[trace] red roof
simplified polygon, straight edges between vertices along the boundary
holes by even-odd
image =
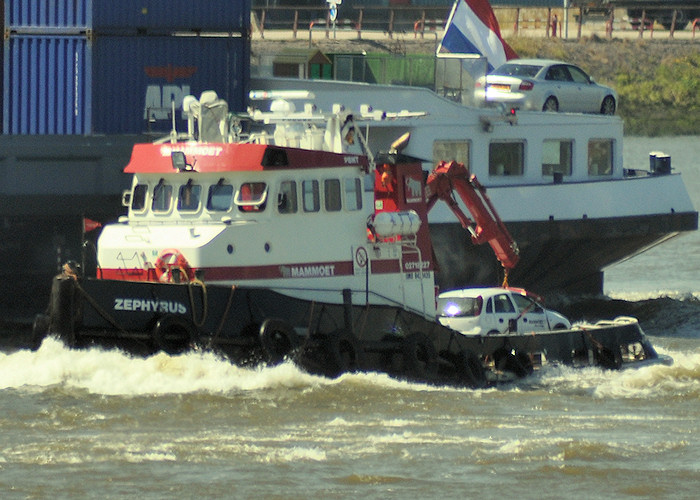
[[[124,173],[174,173],[174,168],[171,159],[171,152],[180,151],[185,153],[187,163],[197,172],[258,171],[280,169],[343,167],[356,165],[368,169],[368,160],[364,155],[345,154],[259,144],[227,143],[167,143],[163,144],[138,144],[134,146],[129,164],[124,169]]]

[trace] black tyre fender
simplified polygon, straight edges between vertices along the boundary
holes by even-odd
[[[523,378],[533,373],[534,370],[532,361],[529,356],[529,355],[523,352],[512,351],[502,348],[493,353],[494,361],[496,369],[510,372],[519,378]]]
[[[455,358],[455,369],[460,383],[472,388],[482,388],[487,384],[485,369],[481,360],[473,352],[466,350],[458,352]]]
[[[334,372],[336,376],[346,372],[354,372],[361,371],[365,366],[365,352],[357,338],[351,333],[343,329],[339,329],[327,335],[325,339],[325,347],[328,357],[330,372]]]
[[[602,346],[595,350],[595,360],[598,365],[604,368],[614,370],[619,370],[622,366],[623,363],[621,350],[619,348],[615,349],[610,349],[610,348]]]
[[[198,334],[197,330],[191,322],[184,318],[174,315],[166,315],[158,319],[152,331],[152,339],[155,346],[168,354],[179,354],[189,349],[199,342]]]
[[[438,358],[437,352],[435,347],[431,340],[423,333],[417,332],[408,335],[402,342],[403,370],[406,376],[424,379],[435,373],[437,368]]]
[[[259,331],[259,340],[268,364],[278,364],[298,346],[297,336],[295,331],[289,324],[282,320],[273,318],[267,318],[261,325]]]

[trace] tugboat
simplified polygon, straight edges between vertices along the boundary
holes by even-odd
[[[367,149],[361,121],[398,119],[402,117],[377,111],[357,117],[337,106],[327,115],[308,107],[298,113],[283,95],[275,95],[269,112],[251,112],[251,126],[229,113],[225,102],[209,91],[198,99],[189,96],[184,104],[189,130],[149,144],[136,144],[125,172],[133,175],[132,187],[122,197],[129,214],[103,228],[96,247],[96,277],[83,276],[79,264],[67,263],[62,274],[54,279],[47,313],[37,316],[33,330],[33,347],[38,348],[46,334],[55,335],[70,347],[108,346],[145,356],[161,350],[175,355],[191,349],[212,349],[237,364],[278,363],[287,357],[309,372],[334,377],[346,371],[377,371],[412,380],[477,387],[528,375],[545,363],[618,368],[662,361],[634,319],[580,328],[520,334],[514,329],[491,335],[465,335],[437,321],[435,274],[437,262],[427,222],[428,211],[440,200],[446,201],[475,243],[489,242],[506,273],[518,263],[517,247],[488,201],[485,191],[462,164],[441,162],[426,178],[419,160],[400,153],[410,137],[406,135],[392,145],[392,150],[375,158]],[[473,218],[466,216],[461,207],[466,206]]]

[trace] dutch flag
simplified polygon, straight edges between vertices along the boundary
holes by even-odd
[[[503,40],[497,20],[488,0],[456,0],[447,22],[445,32],[437,50],[438,55],[442,53],[461,54],[479,54],[487,58],[488,72],[511,59],[518,57],[514,50]]]

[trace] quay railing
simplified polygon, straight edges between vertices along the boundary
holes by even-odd
[[[450,12],[450,6],[419,6],[407,5],[373,6],[351,6],[342,4],[336,20],[332,22],[329,9],[322,5],[318,7],[300,6],[261,6],[252,8],[254,32],[264,40],[266,31],[282,30],[291,32],[291,36],[296,39],[302,31],[311,40],[312,32],[322,32],[328,39],[340,32],[346,35],[354,31],[357,39],[368,38],[380,33],[389,38],[399,35],[423,38],[427,35],[436,36],[441,35]],[[568,9],[549,7],[540,8],[509,6],[493,6],[504,36],[527,36],[579,38],[593,34],[609,38],[623,34],[629,37],[660,37],[653,23],[648,22],[646,12],[642,10],[641,21],[632,23],[624,9],[615,8],[590,10],[574,2]],[[700,22],[696,20],[688,31],[688,37],[693,39]],[[667,35],[671,39],[679,32],[673,23]]]

